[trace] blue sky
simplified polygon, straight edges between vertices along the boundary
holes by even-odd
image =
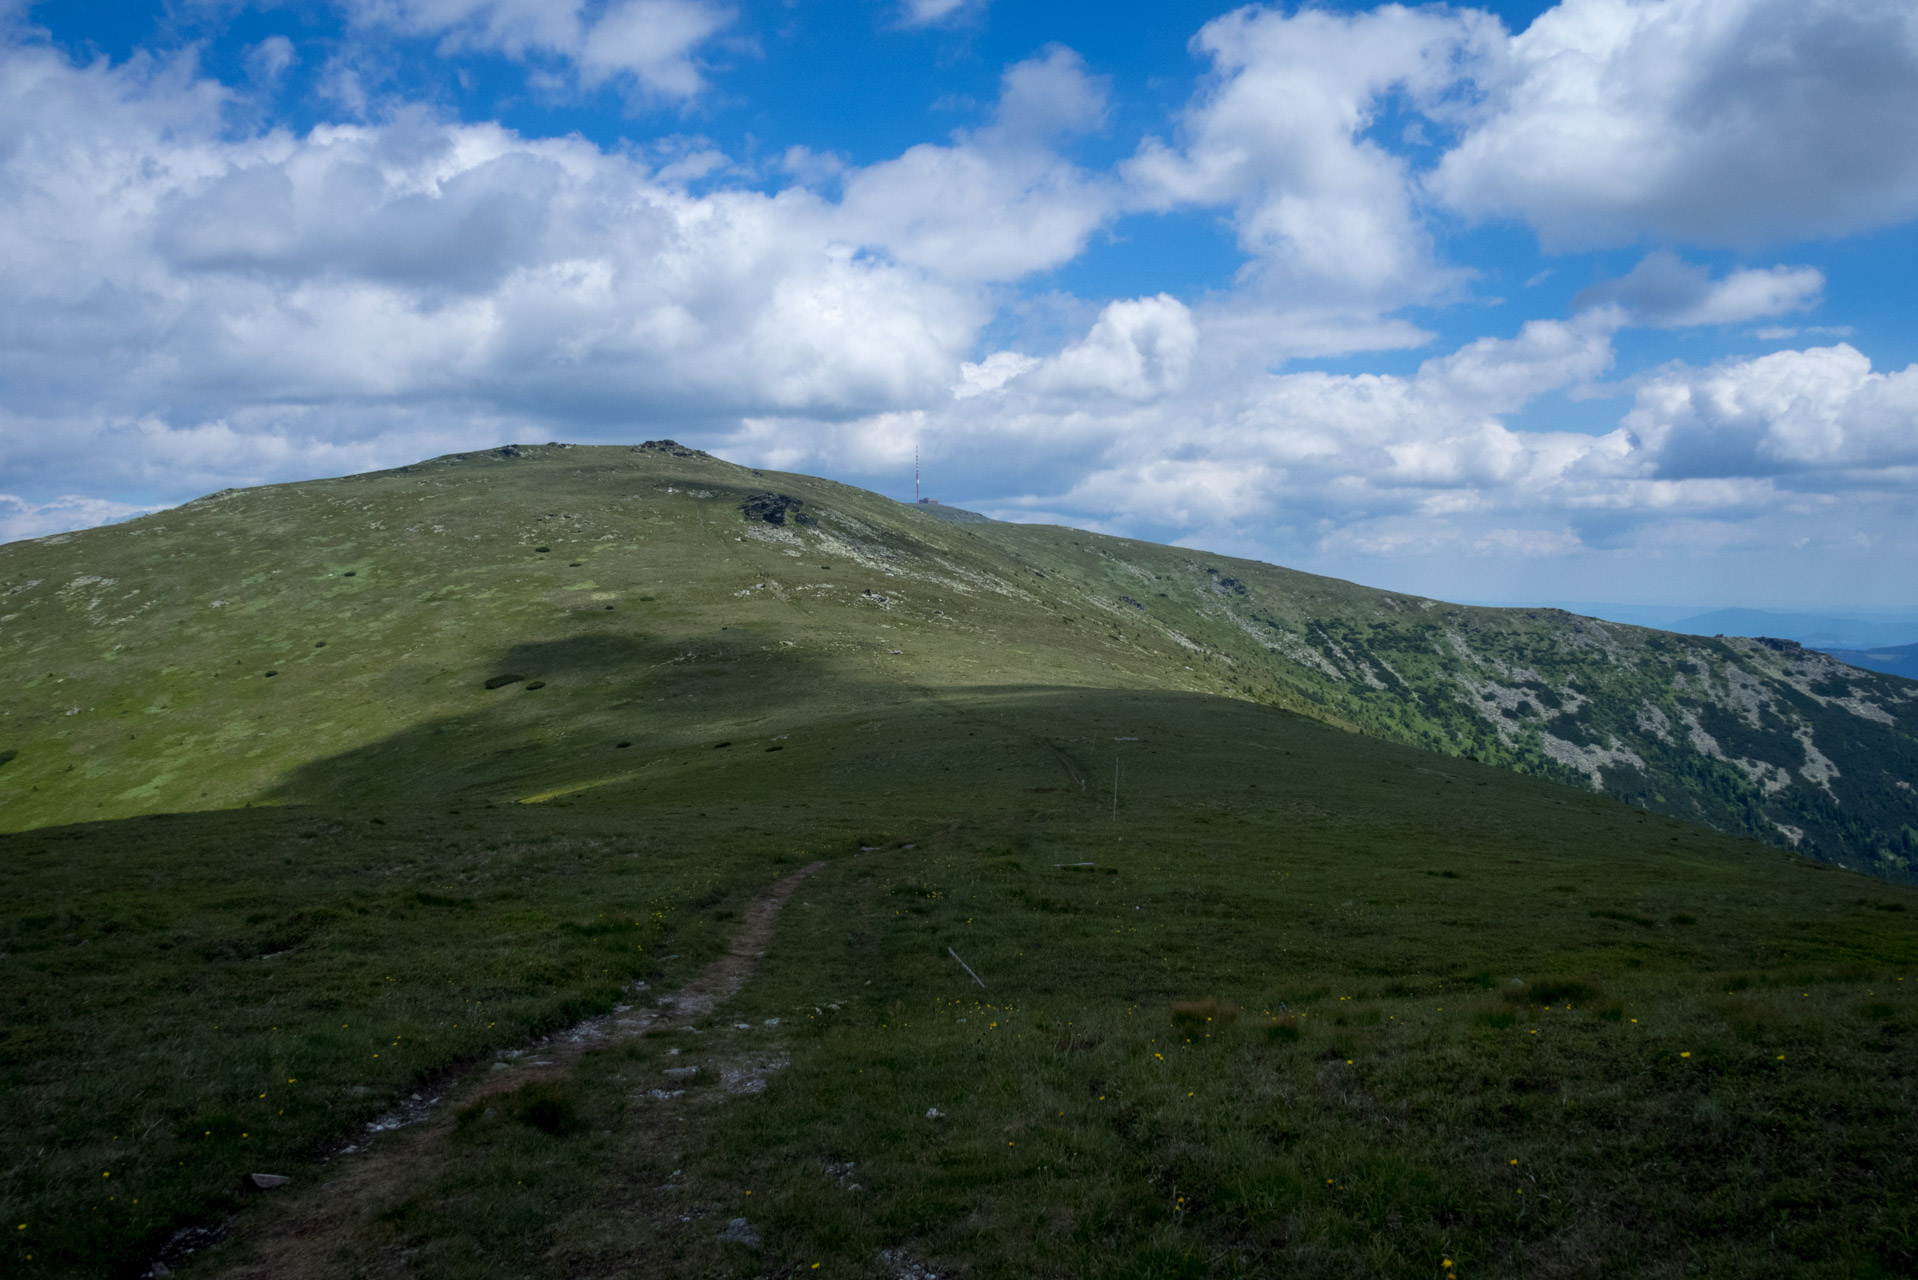
[[[1009,519],[1070,521],[1453,598],[1918,612],[1918,329],[1909,300],[1918,254],[1918,18],[1887,0],[1580,0],[1476,6],[1026,4],[965,0],[383,0],[145,5],[0,2],[0,538],[35,536],[170,504],[219,487],[337,474],[513,440],[623,441],[668,434],[741,462],[822,473],[908,497],[916,447],[940,496]]]

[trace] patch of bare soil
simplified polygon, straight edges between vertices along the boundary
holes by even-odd
[[[679,1030],[710,1014],[745,985],[763,955],[784,904],[797,887],[826,864],[817,861],[783,878],[748,908],[726,952],[673,995],[658,997],[655,1009],[621,1007],[503,1056],[513,1065],[485,1064],[442,1086],[432,1098],[419,1095],[368,1126],[369,1134],[330,1157],[327,1182],[233,1225],[230,1253],[208,1273],[232,1280],[298,1280],[336,1277],[362,1225],[421,1181],[422,1171],[445,1159],[444,1149],[460,1112],[482,1104],[488,1097],[539,1082],[558,1082],[571,1073],[585,1052],[644,1035]],[[718,1064],[723,1095],[763,1090],[766,1076],[784,1065],[783,1059],[760,1054]],[[170,1275],[165,1258],[146,1273],[150,1276]],[[674,1096],[672,1089],[660,1089],[658,1102]]]

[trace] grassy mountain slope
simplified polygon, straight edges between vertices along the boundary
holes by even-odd
[[[442,1097],[448,1065],[477,1064],[480,1088],[509,1088],[528,1036],[674,987],[719,952],[747,900],[799,864],[829,864],[792,902],[752,984],[694,1033],[596,1052],[559,1093],[531,1091],[555,1120],[519,1122],[521,1095],[442,1102],[473,1121],[301,1273],[397,1277],[846,1275],[1199,1277],[1310,1276],[1478,1276],[1911,1274],[1918,1167],[1911,1044],[1918,1022],[1918,893],[1508,771],[1441,758],[1216,694],[1048,687],[869,705],[840,722],[669,753],[640,773],[542,804],[342,802],[98,822],[1,836],[0,1191],[12,1274],[137,1276],[178,1228],[237,1222],[227,1245],[172,1263],[182,1275],[276,1276],[250,1253],[280,1212],[333,1213],[326,1186],[410,1096]],[[258,1170],[294,1177],[276,1198],[241,1196],[238,1179]],[[759,1229],[757,1252],[715,1238],[737,1216]],[[770,1076],[763,1093],[730,1094],[724,1081],[746,1066]]]
[[[1843,803],[1871,777],[1847,750],[1899,759],[1903,685],[1830,666],[1806,694],[1810,657],[1762,646],[1684,640],[1557,615],[1456,608],[1271,568],[1059,529],[952,523],[851,488],[663,450],[548,448],[455,457],[372,476],[223,495],[124,526],[0,548],[0,903],[0,1201],[9,1274],[138,1276],[179,1229],[236,1224],[228,1243],[169,1261],[181,1275],[267,1275],[252,1250],[279,1213],[328,1213],[327,1181],[390,1136],[367,1128],[474,1066],[482,1087],[511,1090],[528,1037],[673,989],[723,949],[744,905],[776,878],[820,858],[748,987],[694,1031],[593,1053],[557,1095],[499,1097],[305,1271],[386,1277],[908,1275],[1263,1276],[1908,1275],[1918,1263],[1918,1122],[1910,1048],[1918,1023],[1918,892],[1599,796],[1558,745],[1664,714],[1674,753],[1698,729],[1749,763],[1784,730],[1766,717],[1834,715],[1802,732],[1846,773],[1826,777]],[[1673,784],[1647,803],[1730,803],[1737,791]],[[254,1171],[291,1174],[276,1200],[235,1190]],[[1749,780],[1749,770],[1694,749],[1702,779]],[[758,1227],[758,1252],[716,1238],[734,1216]],[[762,1092],[726,1091],[741,1064],[760,1064]],[[1749,743],[1710,716],[1750,710]]]
[[[137,522],[0,548],[0,783],[0,827],[266,802],[372,800],[404,794],[526,799],[631,777],[724,738],[763,739],[860,715],[871,703],[931,702],[990,688],[1062,686],[1204,691],[1285,707],[1393,740],[1584,785],[1652,808],[1900,879],[1918,862],[1918,688],[1785,643],[1682,637],[1558,613],[1458,607],[1252,563],[1054,527],[960,523],[826,480],[753,471],[683,450],[523,446],[345,479],[224,493]],[[769,491],[802,500],[775,523],[741,513],[746,500]]]

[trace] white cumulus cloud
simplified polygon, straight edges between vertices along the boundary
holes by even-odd
[[[1705,268],[1687,263],[1668,250],[1650,253],[1626,276],[1585,289],[1573,301],[1574,310],[1611,304],[1623,308],[1630,323],[1665,328],[1737,323],[1806,309],[1817,304],[1826,281],[1822,272],[1812,267],[1775,267],[1764,269],[1738,269],[1715,281]]]
[[[0,543],[42,536],[79,528],[108,524],[159,509],[155,506],[132,504],[85,495],[64,495],[45,502],[31,502],[11,494],[0,493]]]
[[[1002,352],[968,366],[954,400],[891,427],[922,448],[945,493],[967,484],[1004,495],[988,509],[1007,519],[1061,519],[1220,547],[1297,557],[1461,557],[1535,563],[1635,549],[1645,555],[1728,553],[1803,540],[1802,522],[1816,517],[1827,530],[1852,521],[1894,518],[1918,473],[1918,369],[1879,374],[1850,346],[1784,352],[1700,368],[1675,363],[1636,384],[1636,399],[1615,428],[1598,432],[1515,427],[1509,418],[1546,397],[1591,387],[1611,371],[1622,306],[1592,306],[1569,321],[1531,321],[1510,337],[1485,337],[1424,361],[1411,375],[1280,372],[1251,376],[1216,357],[1209,331],[1218,314],[1148,297],[1109,305],[1082,335],[1051,357]],[[818,465],[844,453],[859,433],[842,424],[785,420],[778,437],[784,465]],[[1183,375],[1156,381],[1146,375],[1145,334],[1176,352]],[[755,443],[741,434],[728,443],[754,457]]]
[[[845,175],[838,202],[806,189],[689,191],[680,175],[713,173],[710,156],[654,166],[635,152],[607,152],[578,138],[530,139],[493,124],[456,124],[415,109],[375,122],[233,137],[224,118],[227,93],[194,74],[190,61],[73,65],[45,45],[0,52],[0,376],[10,391],[0,430],[0,471],[36,471],[42,484],[181,489],[396,462],[433,447],[468,447],[498,439],[679,430],[781,415],[861,419],[946,399],[1000,282],[1071,259],[1112,207],[1110,193],[1050,150],[1047,137],[1097,125],[1104,91],[1070,52],[1056,49],[1007,71],[1005,98],[989,127]],[[1167,369],[1145,336],[1150,378]]]
[[[439,37],[446,52],[480,48],[518,59],[557,58],[572,66],[581,83],[590,88],[620,77],[630,77],[645,94],[678,101],[694,97],[707,86],[698,62],[698,51],[736,19],[732,8],[696,0],[616,0],[602,6],[575,0],[342,0],[349,20],[362,29]]]
[[[1918,364],[1890,374],[1874,371],[1868,358],[1846,343],[1774,354],[1697,369],[1679,366],[1650,378],[1639,388],[1633,409],[1622,421],[1661,478],[1781,476],[1811,488],[1854,483],[1909,484],[1918,478]]]
[[[1843,233],[1902,221],[1918,213],[1918,11],[1900,0],[1564,0],[1471,71],[1483,100],[1461,114],[1467,131],[1431,176],[1430,189],[1456,208],[1479,216],[1521,216],[1556,248],[1628,243],[1650,236],[1694,244],[1740,246]]]
[[[1046,391],[1073,394],[1101,394],[1136,400],[1150,399],[1183,386],[1198,348],[1199,333],[1186,306],[1167,294],[1108,304],[1085,338],[1038,365],[1031,375],[1032,382]]]
[[[949,145],[918,144],[897,157],[845,175],[837,222],[848,235],[864,243],[883,244],[895,260],[939,276],[976,281],[1007,281],[1072,260],[1119,206],[1117,185],[1064,161],[1051,145],[1055,138],[1096,127],[1106,110],[1106,87],[1073,51],[1055,46],[1006,70],[1000,102],[989,127],[956,136]]]
[[[1351,16],[1308,8],[1292,14],[1251,6],[1210,22],[1194,39],[1194,50],[1211,60],[1211,79],[1184,114],[1176,146],[1150,138],[1125,170],[1143,206],[1222,205],[1231,208],[1240,246],[1255,260],[1274,291],[1393,306],[1431,296],[1453,279],[1433,259],[1431,237],[1416,209],[1414,175],[1404,157],[1369,134],[1388,95],[1400,90],[1419,102],[1437,104],[1458,82],[1462,68],[1483,59],[1503,33],[1495,20],[1477,11],[1411,10],[1394,5]]]

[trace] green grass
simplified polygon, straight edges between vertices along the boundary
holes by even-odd
[[[240,1175],[263,1166],[317,1182],[312,1153],[436,1072],[613,1001],[615,983],[660,966],[664,987],[713,954],[741,901],[806,858],[830,862],[793,900],[756,980],[671,1062],[719,1064],[757,1045],[790,1061],[761,1094],[692,1102],[662,1146],[659,1106],[635,1095],[662,1080],[666,1037],[591,1054],[544,1128],[513,1109],[463,1125],[445,1160],[364,1227],[340,1274],[402,1248],[425,1276],[610,1273],[644,1255],[669,1274],[868,1273],[881,1249],[981,1275],[1427,1275],[1447,1255],[1471,1274],[1899,1274],[1911,1268],[1913,917],[1906,892],[1557,786],[1379,743],[1279,712],[1199,695],[1053,690],[975,699],[819,728],[804,751],[707,751],[660,782],[627,782],[530,808],[366,816],[299,811],[144,819],[12,836],[2,844],[11,900],[41,904],[9,934],[8,1072],[7,1205],[47,1273],[104,1274],[227,1200]],[[267,962],[295,914],[341,913]],[[713,1238],[736,1215],[761,1228],[757,1254]],[[983,992],[951,961],[949,946],[987,980]],[[1108,780],[1123,765],[1117,822]]]
[[[385,473],[227,493],[122,525],[0,547],[0,758],[0,829],[256,803],[519,798],[628,773],[673,752],[756,734],[767,738],[876,704],[1056,686],[1212,693],[1301,712],[1398,742],[1564,781],[1897,880],[1918,877],[1918,791],[1896,785],[1918,776],[1918,684],[1747,641],[1676,636],[1543,610],[1465,608],[1231,558],[1054,527],[957,523],[830,481],[616,448],[529,447],[522,458],[460,454]],[[740,506],[768,489],[803,497],[812,526],[747,521]]]
[[[1556,1275],[1900,1275],[1914,1272],[1914,891],[1668,815],[1764,834],[1899,878],[1916,832],[1909,686],[1730,641],[1698,643],[1541,612],[1460,609],[1257,565],[1064,530],[944,522],[842,485],[625,451],[548,449],[227,496],[118,527],[0,548],[0,1192],[10,1273],[136,1276],[175,1229],[235,1219],[234,1238],[186,1270],[241,1266],[264,1224],[304,1206],[369,1121],[558,1025],[672,988],[718,954],[746,902],[807,861],[828,863],[793,899],[754,981],[705,1028],[592,1052],[570,1080],[468,1107],[450,1140],[314,1274],[555,1275],[870,1275],[1323,1276]],[[801,495],[817,526],[751,526],[737,504],[764,488]],[[1554,743],[1631,745],[1645,766],[1606,765],[1602,795]],[[1803,730],[1840,770],[1766,790],[1754,778],[1801,760]],[[703,1066],[679,1098],[653,1096],[667,1061]],[[291,1190],[243,1199],[247,1172],[290,1173]],[[731,1094],[713,1078],[755,1064],[765,1089]],[[716,1237],[735,1216],[759,1228],[757,1252]]]
[[[684,850],[600,824],[519,811],[390,816],[246,811],[138,819],[0,839],[10,911],[0,928],[6,978],[0,1010],[0,1080],[11,1103],[4,1131],[5,1202],[16,1253],[104,1274],[183,1222],[234,1199],[241,1175],[307,1159],[323,1143],[382,1113],[449,1066],[609,1007],[635,977],[670,983],[715,952],[722,934],[691,905],[729,900],[776,856],[747,832],[725,846]]]

